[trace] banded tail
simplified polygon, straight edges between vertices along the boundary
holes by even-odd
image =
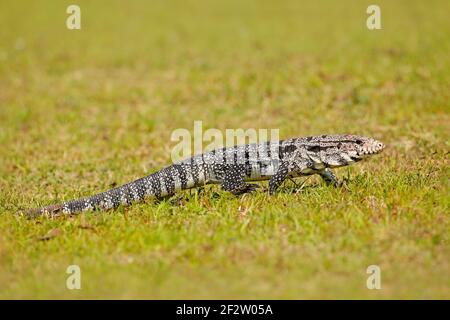
[[[162,197],[174,194],[178,191],[194,187],[205,183],[204,179],[200,179],[198,172],[202,169],[195,164],[182,163],[184,164],[175,164],[165,168],[157,172],[123,185],[95,195],[45,207],[28,210],[22,214],[29,217],[36,217],[42,215],[57,216],[63,214],[76,214],[84,211],[93,210],[105,210],[117,208],[121,205],[126,206],[143,201],[147,196]]]

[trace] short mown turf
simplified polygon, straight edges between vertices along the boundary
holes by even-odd
[[[450,28],[449,1],[377,1],[382,11],[382,30],[369,31],[366,27],[366,1],[76,1],[82,12],[82,29],[70,31],[65,26],[67,2],[56,1],[25,2],[10,0],[0,4],[0,298],[365,298],[450,298],[449,194]],[[280,138],[321,134],[350,133],[374,137],[388,145],[383,153],[357,165],[335,171],[345,185],[340,188],[327,187],[314,176],[299,187],[288,181],[274,197],[262,192],[237,198],[213,186],[107,213],[88,213],[70,218],[26,220],[15,215],[19,210],[89,195],[145,175],[170,163],[171,132],[179,127],[192,130],[194,120],[202,120],[204,128],[280,128]],[[81,290],[66,289],[67,266],[75,264],[81,266]],[[366,286],[368,265],[381,267],[381,290],[369,290]]]

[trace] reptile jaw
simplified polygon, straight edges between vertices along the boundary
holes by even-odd
[[[367,143],[363,145],[359,153],[359,156],[363,157],[368,156],[382,152],[385,147],[385,145],[381,142],[374,140],[372,140]]]

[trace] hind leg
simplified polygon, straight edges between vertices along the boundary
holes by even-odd
[[[224,178],[221,184],[221,186],[224,190],[232,193],[235,195],[240,195],[246,193],[251,193],[261,186],[255,184],[249,184],[245,183],[244,179],[245,173],[245,167],[242,165],[227,165],[224,171]]]

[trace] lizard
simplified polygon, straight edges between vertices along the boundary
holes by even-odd
[[[315,174],[320,175],[327,185],[339,185],[338,180],[332,169],[353,164],[380,152],[385,148],[384,144],[372,138],[347,134],[340,135],[325,135],[294,138],[278,141],[270,141],[226,147],[207,152],[176,162],[153,173],[131,182],[94,195],[61,203],[24,211],[23,215],[30,217],[35,217],[40,215],[55,216],[66,214],[70,215],[90,210],[102,210],[115,209],[121,205],[126,206],[139,202],[150,196],[160,198],[172,195],[179,191],[203,186],[207,184],[220,184],[222,189],[236,195],[254,192],[260,185],[248,182],[264,180],[269,180],[269,194],[273,195],[277,189],[286,179]]]

